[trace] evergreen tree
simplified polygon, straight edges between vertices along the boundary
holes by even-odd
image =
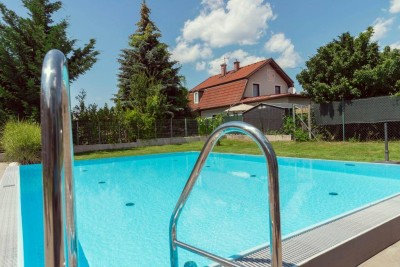
[[[147,78],[161,85],[161,92],[166,98],[166,102],[169,111],[172,111],[176,117],[185,115],[189,113],[187,97],[187,91],[182,84],[183,82],[183,77],[179,75],[180,67],[177,66],[177,62],[171,60],[167,45],[159,40],[161,36],[160,30],[156,26],[150,18],[150,10],[143,0],[141,7],[141,20],[136,24],[137,28],[134,34],[130,35],[129,48],[123,49],[119,59],[120,67],[118,91],[115,101],[120,103],[123,108],[127,109],[139,100],[133,98],[136,94],[132,95],[130,91],[138,89],[136,85],[132,84],[135,75],[145,74]],[[143,94],[148,95],[150,91],[155,91],[147,88],[142,88],[139,90],[148,91]]]
[[[58,49],[66,55],[68,60],[70,82],[74,81],[81,75],[91,68],[96,61],[99,52],[95,50],[95,40],[91,39],[83,48],[75,48],[76,40],[67,37],[68,21],[64,19],[57,23],[53,22],[52,15],[63,7],[61,1],[51,2],[48,0],[22,0],[23,5],[28,11],[28,15],[26,18],[18,16],[14,11],[10,10],[2,3],[0,3],[0,11],[2,18],[0,23],[0,113],[2,111],[9,115],[21,118],[33,119],[39,122],[40,96],[40,81],[42,64],[45,54],[51,49]]]

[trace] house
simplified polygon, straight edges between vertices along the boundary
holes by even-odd
[[[226,113],[227,109],[233,109],[240,113],[261,103],[288,103],[304,105],[308,105],[311,101],[306,97],[295,93],[293,80],[286,74],[272,58],[241,67],[239,62],[235,60],[232,70],[228,71],[225,63],[221,65],[221,73],[210,77],[189,91],[189,105],[192,111],[197,113],[200,117],[211,117],[222,113]]]

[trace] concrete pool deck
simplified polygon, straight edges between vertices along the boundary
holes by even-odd
[[[16,200],[17,194],[16,186],[12,186],[16,181],[16,174],[17,166],[10,166],[6,163],[0,163],[0,267],[11,267],[18,266],[17,247],[17,222],[16,218],[17,204],[18,204]],[[400,266],[400,241],[385,249],[358,266],[359,267],[369,267],[392,266]]]

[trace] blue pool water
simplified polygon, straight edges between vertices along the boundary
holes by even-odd
[[[76,191],[78,237],[82,253],[80,260],[82,266],[141,266],[164,267],[169,265],[168,229],[170,216],[198,156],[197,152],[167,154],[84,161],[76,161],[74,170]],[[210,155],[186,205],[178,224],[178,239],[222,256],[231,256],[253,247],[269,242],[266,162],[263,157],[214,153]],[[285,236],[390,196],[400,193],[400,166],[391,165],[285,158],[279,158],[281,213],[282,231]],[[29,165],[20,167],[21,179],[21,196],[25,266],[43,266],[43,235],[41,169],[40,165]],[[180,266],[189,261],[196,261],[199,267],[209,262],[189,252],[179,250]]]

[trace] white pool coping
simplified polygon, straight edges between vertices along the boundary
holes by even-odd
[[[21,220],[19,182],[19,165],[11,163],[6,168],[0,180],[0,266],[21,267],[23,265],[22,227]]]

